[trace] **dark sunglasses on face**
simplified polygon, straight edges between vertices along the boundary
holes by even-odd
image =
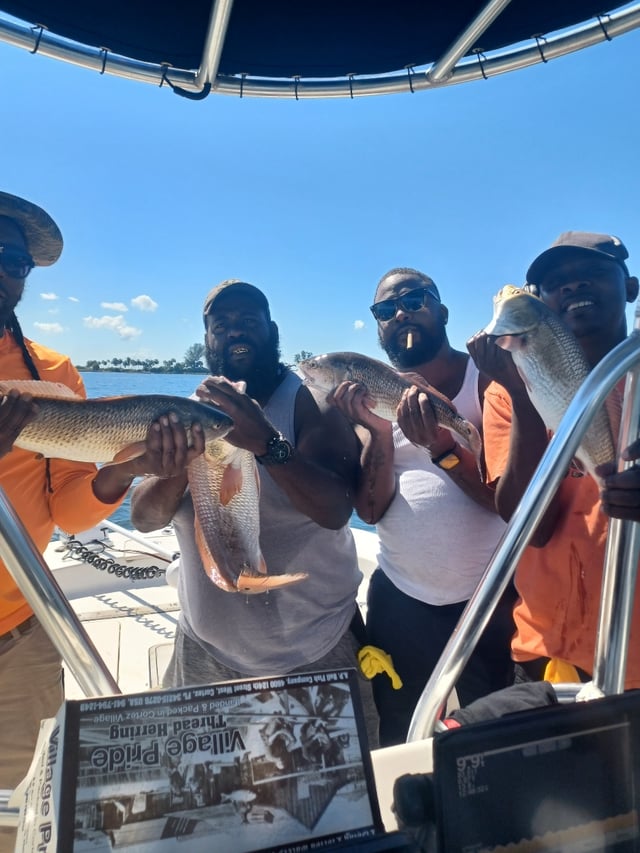
[[[433,289],[429,287],[423,287],[412,290],[396,298],[384,300],[376,303],[370,306],[370,310],[377,321],[387,322],[393,318],[399,308],[406,312],[414,312],[419,310],[425,306],[428,296],[438,302],[441,302]]]
[[[7,275],[13,278],[20,279],[26,278],[35,265],[33,259],[28,253],[6,246],[0,245],[0,265]]]

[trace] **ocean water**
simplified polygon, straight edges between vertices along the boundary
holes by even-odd
[[[205,375],[197,374],[158,374],[99,371],[101,372],[82,372],[82,377],[89,397],[97,397],[128,394],[168,394],[178,396],[190,396]],[[132,529],[130,518],[130,501],[128,496],[124,503],[109,517],[113,522],[128,529]],[[375,529],[360,520],[354,512],[350,525],[365,530]]]

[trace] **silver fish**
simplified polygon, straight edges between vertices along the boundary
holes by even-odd
[[[12,389],[32,394],[40,410],[35,419],[24,427],[15,442],[16,446],[50,458],[59,458],[82,462],[105,463],[128,461],[145,453],[145,440],[150,424],[163,415],[175,412],[188,432],[196,420],[203,426],[206,444],[221,439],[232,429],[233,420],[214,406],[186,398],[166,395],[134,395],[84,399],[63,384],[34,380],[1,380],[0,395],[5,395]]]
[[[571,401],[589,372],[590,367],[575,335],[542,300],[520,288],[507,284],[494,298],[494,317],[484,329],[486,333],[497,337],[496,344],[510,352],[533,405],[540,415],[548,430],[555,432]],[[597,412],[581,443],[576,455],[582,466],[597,479],[595,468],[599,465],[616,461],[615,440],[619,428],[622,397],[615,391],[610,394],[604,407]]]
[[[301,581],[307,577],[306,573],[268,575],[259,542],[259,477],[254,455],[247,451],[233,446],[223,439],[207,446],[205,453],[193,460],[188,469],[188,479],[195,512],[196,543],[206,573],[216,585],[230,592],[259,593]]]
[[[381,361],[354,352],[333,352],[303,360],[297,364],[305,379],[305,384],[326,394],[335,390],[340,383],[347,380],[362,384],[375,404],[375,413],[381,417],[391,421],[397,420],[397,407],[405,390],[416,384]],[[478,430],[473,424],[458,414],[455,409],[437,394],[426,392],[439,425],[451,431],[455,438],[473,452],[479,465],[481,455],[482,443]]]

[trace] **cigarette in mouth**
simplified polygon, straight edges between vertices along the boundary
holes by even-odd
[[[406,347],[407,349],[411,349],[413,345],[413,336],[411,331],[409,331],[407,335],[406,342]]]

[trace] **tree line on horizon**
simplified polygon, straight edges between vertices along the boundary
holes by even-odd
[[[92,359],[87,361],[85,365],[76,365],[77,369],[87,371],[132,372],[165,373],[207,373],[207,368],[204,363],[205,347],[203,343],[193,343],[186,351],[182,361],[173,358],[165,360],[161,363],[158,359],[139,359],[130,357],[122,358],[116,357],[100,360]]]
[[[116,357],[100,360],[92,359],[87,361],[85,365],[76,365],[78,370],[95,372],[99,371],[120,372],[129,371],[151,373],[208,373],[204,360],[205,354],[205,345],[200,343],[193,343],[186,351],[182,362],[172,358],[160,363],[159,359],[138,359],[130,357],[122,358]],[[295,365],[305,358],[311,357],[312,353],[303,350],[293,356]]]

